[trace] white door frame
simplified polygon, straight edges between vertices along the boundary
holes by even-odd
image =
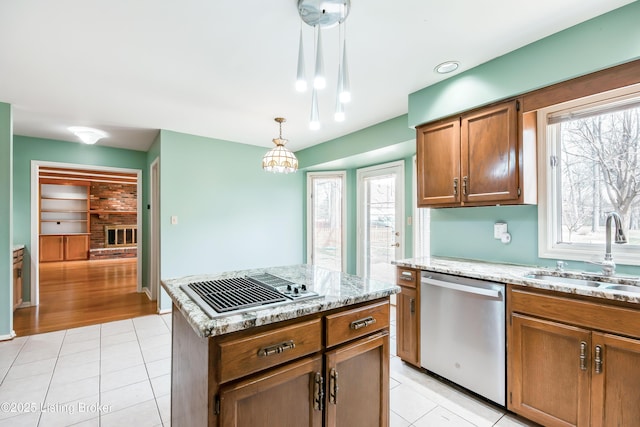
[[[150,172],[150,206],[149,219],[150,225],[149,229],[150,233],[149,279],[150,299],[157,301],[157,308],[159,313],[160,307],[160,298],[158,298],[160,282],[160,233],[159,229],[160,223],[160,218],[159,214],[160,206],[159,157],[151,163]]]
[[[312,180],[316,177],[335,177],[341,179],[342,183],[341,206],[341,267],[343,272],[346,272],[347,266],[347,249],[346,244],[347,234],[346,236],[347,222],[346,204],[347,186],[346,171],[321,171],[319,172],[308,172],[307,175],[307,234],[307,263],[313,264],[312,256],[313,252],[313,201],[311,196],[312,192]]]
[[[72,163],[32,160],[31,165],[31,240],[30,286],[31,293],[29,306],[37,306],[39,302],[39,220],[39,199],[40,195],[39,176],[39,167],[45,167],[66,168],[106,172],[137,173],[137,219],[138,239],[139,243],[143,241],[142,215],[142,170],[138,169],[119,168],[113,167],[84,165]],[[142,292],[142,245],[138,245],[137,256],[137,292]]]
[[[397,252],[399,260],[404,257],[404,243],[405,239],[404,214],[405,197],[404,160],[400,160],[384,164],[357,169],[356,173],[357,193],[357,204],[356,208],[357,218],[357,231],[356,254],[357,258],[356,269],[357,274],[362,276],[364,272],[364,250],[363,246],[364,220],[364,179],[368,177],[382,175],[391,171],[396,173],[399,176],[396,184],[396,197],[398,201],[396,208],[396,230],[400,232],[400,245]]]

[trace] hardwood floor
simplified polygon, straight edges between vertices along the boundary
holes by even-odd
[[[21,336],[66,329],[124,319],[156,313],[156,301],[150,301],[145,293],[136,293],[137,259],[79,261],[40,263],[40,306],[17,309],[14,313],[14,329],[17,335]]]

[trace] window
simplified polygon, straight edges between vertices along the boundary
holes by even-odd
[[[319,172],[307,173],[307,258],[309,263],[336,271],[346,271],[345,231],[346,219],[345,199],[346,193],[346,172]]]
[[[540,163],[539,178],[540,193],[539,214],[539,257],[588,261],[602,258],[605,248],[605,220],[608,213],[614,211],[621,215],[628,245],[613,245],[614,261],[624,264],[639,265],[640,231],[640,88],[636,86],[572,101],[540,110],[538,114],[538,126]]]

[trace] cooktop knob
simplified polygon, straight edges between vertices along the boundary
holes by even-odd
[[[307,286],[304,284],[302,284],[301,287],[300,287],[302,291],[307,291]]]

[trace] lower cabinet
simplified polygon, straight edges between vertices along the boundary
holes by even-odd
[[[242,427],[303,426],[322,427],[322,397],[323,393],[322,384],[322,356],[317,356],[286,365],[267,374],[241,381],[233,385],[223,387],[220,392],[220,425],[227,427]]]
[[[21,305],[23,300],[22,296],[23,278],[23,259],[24,249],[19,249],[13,251],[13,309],[14,311]]]
[[[84,260],[88,259],[89,247],[89,235],[83,234],[77,235],[41,235],[39,240],[40,244],[39,251],[39,258],[40,262],[68,261],[75,260]]]
[[[509,398],[508,409],[545,426],[577,426],[582,427],[629,426],[636,425],[640,419],[640,344],[640,312],[632,308],[540,294],[509,288],[509,298],[511,305],[508,356]]]
[[[418,367],[420,366],[419,340],[419,327],[420,321],[419,316],[420,310],[419,306],[420,296],[420,291],[418,283],[419,271],[401,267],[397,267],[397,279],[396,283],[400,286],[401,291],[396,297],[397,302],[396,311],[396,337],[397,347],[396,351],[398,356],[404,361]]]
[[[177,307],[173,306],[172,381],[172,426],[247,427],[322,427],[389,427],[389,297],[383,299],[334,310],[305,316],[297,319],[209,338],[198,338]]]
[[[326,426],[333,427],[369,427],[374,426],[387,427],[389,423],[389,339],[388,334],[377,334],[331,351],[326,354],[326,363],[325,376],[327,384],[326,393]]]

